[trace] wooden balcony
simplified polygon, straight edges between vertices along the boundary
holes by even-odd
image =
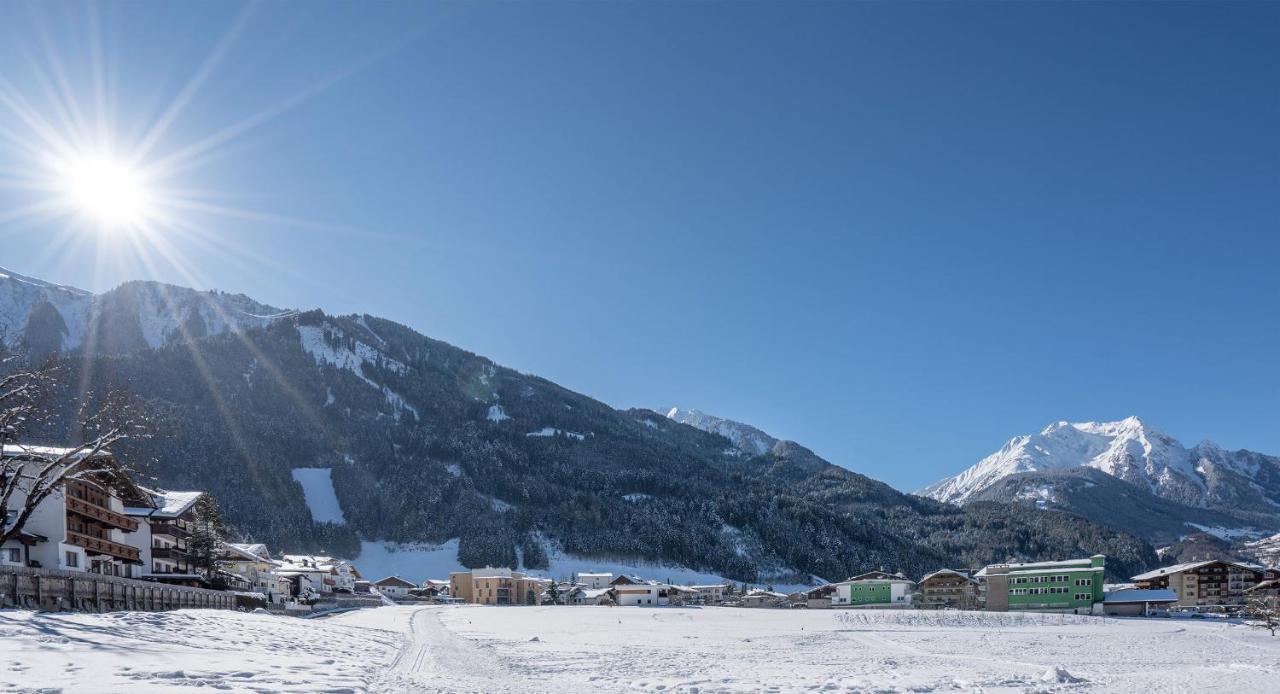
[[[179,539],[186,539],[190,534],[188,530],[180,526],[174,521],[169,521],[151,520],[150,524],[152,536],[163,535]]]
[[[163,548],[157,547],[153,547],[151,551],[152,558],[174,561],[185,561],[188,557],[187,550],[175,547],[167,547]]]
[[[139,525],[138,520],[69,494],[65,496],[67,510],[99,522],[108,526],[131,532],[137,531]]]
[[[83,548],[90,552],[104,554],[128,561],[140,562],[140,551],[134,547],[69,531],[66,538],[69,543]]]

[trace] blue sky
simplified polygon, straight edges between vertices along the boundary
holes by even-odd
[[[377,314],[622,407],[681,405],[740,419],[808,445],[831,460],[909,490],[958,471],[1017,435],[1056,421],[1142,417],[1189,443],[1209,436],[1224,445],[1280,453],[1280,3],[604,3],[330,4],[306,2],[244,6],[227,3],[7,4],[0,7],[0,85],[61,129],[56,103],[75,102],[87,122],[114,112],[97,137],[126,150],[181,101],[147,160],[209,144],[162,184],[233,212],[183,210],[176,230],[128,240],[67,218],[10,216],[0,223],[4,264],[20,272],[100,290],[140,276],[241,292],[275,305]],[[30,156],[13,143],[37,141],[9,108],[0,109],[0,181],[21,174]],[[0,210],[26,205],[35,192],[0,185]]]

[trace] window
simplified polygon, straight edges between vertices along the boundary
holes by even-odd
[[[17,548],[5,549],[4,559],[12,563],[21,563],[21,550]]]
[[[72,568],[78,568],[78,555],[74,552],[69,551],[66,552],[65,563],[67,567]]]

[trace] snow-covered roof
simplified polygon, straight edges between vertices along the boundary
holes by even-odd
[[[745,597],[770,597],[784,599],[789,597],[787,594],[759,589],[755,589],[747,593]]]
[[[1131,590],[1122,590],[1105,593],[1104,602],[1113,604],[1130,603],[1163,602],[1177,602],[1177,597],[1174,591],[1163,589],[1135,589]]]
[[[140,488],[150,496],[156,508],[137,507],[133,506],[125,507],[124,511],[127,515],[136,516],[145,516],[155,518],[176,518],[186,512],[204,493],[200,491],[163,491]]]
[[[704,585],[696,585],[690,586],[696,590],[721,589],[727,588],[726,584],[706,584]]]
[[[374,585],[385,586],[398,586],[412,588],[418,587],[415,584],[398,576],[388,576],[374,582]]]
[[[575,574],[580,578],[613,577],[614,574],[607,572],[580,572]]]
[[[238,555],[249,561],[255,561],[270,562],[271,560],[269,552],[265,544],[255,543],[248,544],[238,543],[224,543],[224,548],[229,554]]]
[[[612,589],[606,588],[599,589],[581,589],[583,594],[586,599],[595,599],[609,592]]]
[[[1264,567],[1236,562],[1213,560],[1188,562],[1161,568],[1131,577],[1133,581],[1144,581],[1196,569],[1210,564],[1221,563],[1228,565],[1256,571],[1263,571]]]
[[[185,512],[204,494],[200,491],[157,491],[153,495],[157,502],[158,508],[153,516],[164,516],[175,517]]]
[[[967,572],[963,572],[949,569],[940,569],[926,575],[920,579],[919,583],[923,583],[928,580],[936,576],[947,575],[960,577],[972,582],[976,582],[974,578],[970,576]]]

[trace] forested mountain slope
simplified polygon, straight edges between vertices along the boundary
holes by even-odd
[[[274,546],[354,555],[359,539],[441,542],[460,537],[459,558],[467,566],[523,564],[538,569],[550,543],[573,555],[673,562],[746,581],[817,576],[831,581],[876,566],[917,574],[943,566],[971,566],[1008,558],[1039,559],[1105,552],[1116,575],[1131,574],[1156,562],[1150,545],[1068,514],[1009,504],[973,504],[962,508],[900,493],[887,485],[825,461],[796,443],[778,442],[761,455],[745,454],[722,436],[676,422],[649,410],[619,410],[535,376],[525,375],[378,317],[278,311],[244,298],[140,282],[87,300],[94,323],[131,339],[41,341],[47,353],[65,355],[66,383],[134,392],[155,415],[152,438],[134,442],[133,456],[153,460],[158,485],[211,489],[237,531]],[[330,467],[345,524],[316,524],[290,471],[303,467]],[[28,327],[5,338],[16,350],[32,345],[30,325],[69,324],[57,302],[33,299],[25,316],[6,315],[7,324]]]

